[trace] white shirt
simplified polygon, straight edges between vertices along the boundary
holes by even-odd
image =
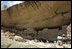
[[[57,39],[62,39],[62,37],[60,36],[58,36]]]

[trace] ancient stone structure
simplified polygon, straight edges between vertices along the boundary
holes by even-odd
[[[14,32],[19,35],[20,35],[25,38],[31,39],[38,38],[38,39],[41,38],[39,39],[52,40],[56,40],[56,37],[59,31],[60,32],[62,29],[62,32],[66,33],[66,28],[61,28],[61,27],[70,23],[71,21],[71,2],[69,1],[24,1],[26,2],[16,5],[15,5],[5,10],[2,10],[1,13],[1,28],[7,30],[11,31],[9,32]],[[44,28],[46,28],[49,30],[45,30],[44,32]],[[39,32],[40,31],[42,32]]]

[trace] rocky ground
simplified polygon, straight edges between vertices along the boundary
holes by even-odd
[[[1,48],[71,48],[71,44],[70,43],[66,44],[66,43],[62,45],[58,45],[58,43],[57,42],[51,43],[49,41],[45,42],[45,43],[41,41],[42,42],[37,41],[36,39],[34,40],[28,40],[21,37],[22,36],[15,35],[15,33],[11,33],[8,31],[1,30]],[[70,35],[71,35],[71,23],[67,28],[67,36]]]
[[[61,46],[60,46],[55,42],[56,43],[52,43],[46,42],[47,43],[42,42],[38,42],[35,40],[30,40],[24,39],[25,40],[21,41],[21,39],[23,39],[22,37],[16,35],[15,36],[13,32],[13,34],[8,32],[3,33],[3,30],[1,30],[1,48],[71,48],[71,44],[64,44]],[[13,36],[14,36],[14,37],[13,38]],[[19,40],[19,39],[20,39],[20,40]]]

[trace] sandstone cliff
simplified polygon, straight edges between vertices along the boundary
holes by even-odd
[[[42,33],[38,33],[38,32],[38,30],[40,30],[46,28],[54,28],[63,26],[69,24],[71,21],[71,2],[69,1],[26,1],[26,2],[16,5],[13,6],[5,10],[2,10],[1,13],[1,28],[4,29],[8,30],[12,32],[16,32],[18,35],[19,33],[22,34],[24,36],[25,35],[27,39],[27,36],[27,35],[31,35],[29,36],[28,37],[28,38],[31,37],[35,38],[33,37],[36,36],[37,38],[37,34],[40,34]],[[58,33],[56,31],[56,34],[54,36]],[[18,32],[20,31],[23,33]],[[31,28],[30,29],[30,30],[27,29]],[[28,31],[23,31],[26,30]],[[32,30],[36,30],[34,31]],[[36,31],[37,31],[37,32],[34,32]],[[29,33],[26,33],[27,32]]]
[[[71,2],[69,1],[27,1],[29,2],[25,2],[11,7],[6,10],[1,11],[1,25],[8,26],[15,26],[19,28],[36,28],[37,29],[47,27],[58,27],[69,23],[71,19]]]

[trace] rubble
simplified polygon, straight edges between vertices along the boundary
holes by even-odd
[[[9,44],[7,44],[7,46],[8,48],[24,48],[24,45],[26,48],[29,48],[32,47],[32,48],[71,48],[71,43],[68,44],[68,43],[62,43],[62,41],[60,41],[60,43],[58,44],[57,41],[54,41],[54,43],[51,43],[47,40],[47,42],[44,43],[43,41],[40,42],[40,41],[37,41],[37,39],[34,40],[27,40],[27,39],[23,39],[22,37],[15,35],[15,37],[14,37],[15,39],[12,40],[12,39],[10,39],[4,35],[5,35],[1,34],[1,47],[3,48],[4,46],[3,45],[6,45],[6,43],[5,42],[9,43],[8,42],[11,43],[10,46],[8,47]],[[30,45],[33,45],[33,46],[30,46]],[[12,35],[14,35],[13,33]],[[7,40],[5,40],[7,38]],[[14,43],[16,43],[15,45]],[[61,39],[58,39],[61,40]],[[8,40],[10,40],[8,41]],[[27,47],[27,46],[29,46]],[[7,33],[7,32],[6,32]],[[5,38],[5,39],[4,39]]]

